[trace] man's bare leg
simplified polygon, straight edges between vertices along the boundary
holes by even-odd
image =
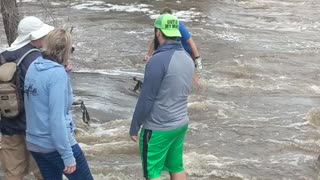
[[[170,174],[170,180],[186,180],[186,175],[185,171],[177,173],[173,174]]]

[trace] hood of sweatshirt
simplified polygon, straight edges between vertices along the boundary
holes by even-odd
[[[44,71],[49,69],[59,67],[64,67],[60,64],[58,64],[58,63],[51,60],[49,60],[41,58],[37,58],[33,64],[35,66],[36,70],[40,71]]]

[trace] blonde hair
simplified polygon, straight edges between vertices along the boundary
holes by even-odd
[[[60,64],[65,65],[69,64],[68,63],[71,52],[72,45],[72,41],[71,34],[67,31],[63,29],[54,29],[48,33],[44,39],[42,52],[45,58],[55,61]]]

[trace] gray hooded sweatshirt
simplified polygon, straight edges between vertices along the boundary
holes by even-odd
[[[146,129],[160,131],[166,131],[175,129],[183,126],[187,124],[189,120],[187,113],[187,105],[188,95],[190,94],[192,85],[192,79],[194,72],[194,64],[192,59],[179,42],[173,41],[168,41],[161,45],[149,61],[146,66],[144,80],[140,95],[134,112],[130,129],[130,136],[135,136],[137,135],[141,125]]]

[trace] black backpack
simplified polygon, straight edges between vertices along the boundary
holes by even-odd
[[[17,117],[23,110],[24,108],[23,99],[22,88],[20,84],[20,70],[19,65],[28,54],[34,51],[39,51],[40,53],[40,50],[36,49],[32,49],[28,51],[22,56],[22,57],[14,62],[7,62],[1,65],[0,68],[0,113],[1,117],[4,117],[10,119]]]

